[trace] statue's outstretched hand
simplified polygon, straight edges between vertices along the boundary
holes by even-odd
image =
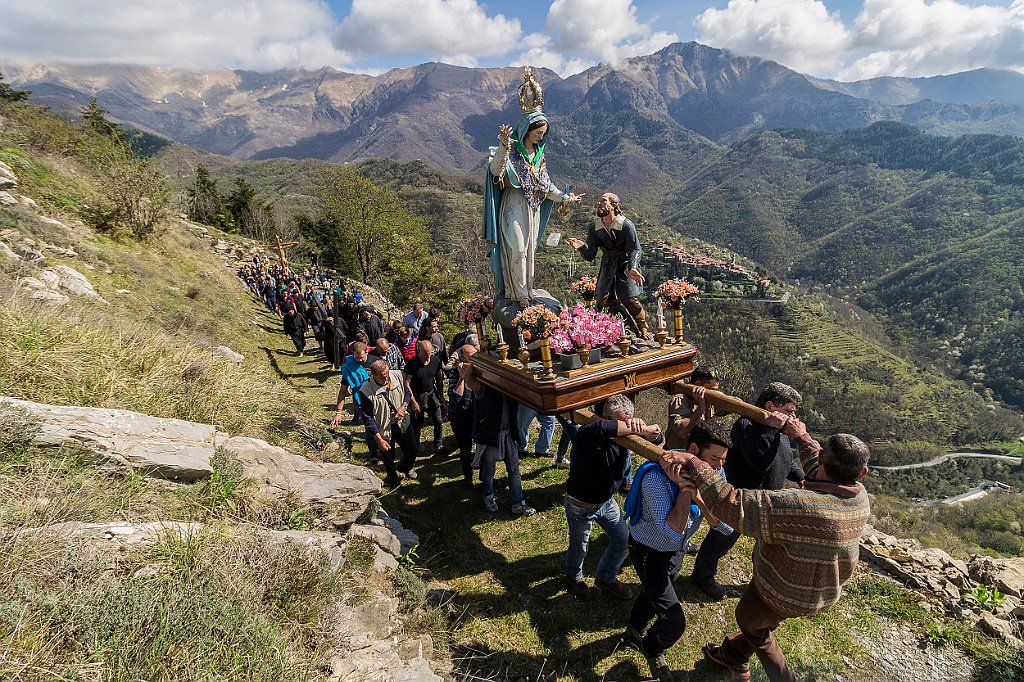
[[[499,126],[499,137],[501,146],[507,149],[510,147],[510,141],[513,130],[511,126],[507,124],[503,124]]]
[[[566,243],[573,249],[578,249],[582,248],[585,244],[581,239],[571,237],[566,239]]]
[[[639,271],[635,269],[630,269],[628,273],[629,277],[635,282],[639,285],[643,286],[645,279]]]
[[[565,202],[569,203],[580,204],[585,194],[576,194],[570,193],[566,195]]]

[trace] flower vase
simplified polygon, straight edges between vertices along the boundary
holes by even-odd
[[[677,307],[673,307],[673,321],[675,337],[675,343],[680,344],[685,344],[683,333],[683,317],[682,304]]]
[[[540,379],[543,381],[553,381],[555,377],[552,364],[552,357],[548,338],[541,338],[540,343],[540,352],[543,369]]]
[[[585,290],[582,294],[583,301],[585,305],[592,307],[594,303],[596,296],[595,292]]]
[[[618,346],[622,357],[628,357],[632,343],[631,338],[627,335],[623,335],[618,342]]]
[[[587,346],[583,346],[576,349],[578,355],[582,366],[586,366],[589,364],[590,360],[591,349]]]

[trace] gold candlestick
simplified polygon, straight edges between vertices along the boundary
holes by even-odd
[[[497,345],[496,350],[499,357],[499,361],[503,363],[507,362],[509,350],[509,347],[507,343],[502,342]]]
[[[540,342],[541,360],[543,368],[543,372],[539,377],[541,381],[554,381],[556,377],[553,370],[552,359],[548,338],[542,338]]]
[[[489,338],[485,334],[484,329],[482,324],[482,320],[476,320],[475,324],[476,328],[479,347],[481,351],[486,352],[489,350],[490,346]]]
[[[668,336],[664,322],[663,318],[659,324],[655,335],[655,339],[659,346],[664,347],[668,342]]]
[[[674,331],[676,336],[675,341],[676,344],[682,344],[686,342],[684,340],[682,306],[673,308],[673,313]]]

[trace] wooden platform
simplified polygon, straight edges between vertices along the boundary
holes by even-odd
[[[689,376],[692,372],[696,348],[689,344],[671,345],[622,358],[610,359],[577,370],[557,371],[555,381],[538,381],[535,375],[541,372],[541,364],[537,360],[529,364],[530,373],[524,372],[519,362],[511,359],[502,364],[494,354],[478,353],[472,359],[482,382],[545,414],[558,414],[595,404],[617,393],[632,393],[643,389],[668,385]]]

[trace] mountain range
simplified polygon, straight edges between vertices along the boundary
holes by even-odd
[[[516,91],[522,79],[521,68],[464,68],[436,62],[374,75],[345,73],[329,67],[314,71],[285,70],[267,73],[233,70],[190,72],[181,69],[131,66],[3,65],[11,84],[31,90],[35,99],[58,109],[79,109],[92,97],[121,123],[214,153],[245,159],[281,157],[314,158],[339,162],[375,157],[424,161],[447,171],[478,169],[500,123],[519,118]],[[723,146],[762,130],[782,127],[839,131],[883,120],[901,121],[940,135],[979,132],[1024,134],[1024,74],[986,69],[933,78],[885,78],[849,83],[811,78],[766,59],[740,56],[693,42],[673,44],[651,55],[630,58],[616,68],[603,64],[564,79],[546,69],[535,70],[545,92],[545,110],[552,118],[552,137],[561,169],[607,184],[621,181],[626,190],[638,185],[637,176],[677,174],[679,165],[696,162]]]

